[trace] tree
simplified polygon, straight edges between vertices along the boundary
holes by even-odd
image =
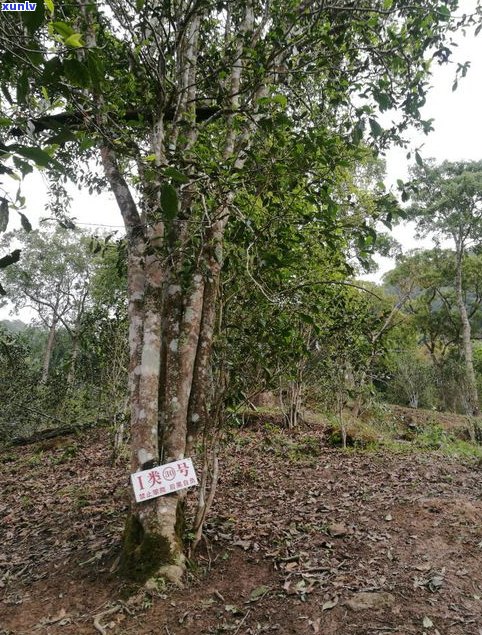
[[[452,238],[455,250],[455,280],[454,284],[457,306],[462,327],[463,352],[468,389],[469,413],[477,417],[479,411],[479,402],[476,378],[474,368],[470,321],[464,300],[463,285],[463,268],[465,256],[468,249],[482,238],[482,162],[461,162],[453,163],[445,162],[438,166],[431,162],[415,168],[412,181],[413,203],[409,212],[409,217],[414,219],[421,234],[434,233],[437,238]]]
[[[311,222],[325,225],[328,242],[339,229],[335,221],[339,202],[333,187],[333,172],[356,153],[363,137],[376,148],[385,148],[392,139],[401,142],[406,125],[413,123],[427,131],[431,124],[419,118],[428,82],[429,55],[445,61],[450,52],[444,39],[452,29],[473,22],[473,18],[451,18],[456,1],[414,3],[360,0],[328,6],[323,2],[249,0],[245,2],[192,0],[169,3],[111,1],[73,4],[43,10],[43,4],[34,14],[5,15],[1,27],[4,127],[12,135],[36,134],[43,147],[26,152],[14,141],[6,151],[21,154],[18,170],[28,170],[32,158],[54,172],[53,155],[79,183],[96,189],[106,181],[113,191],[127,230],[128,266],[132,471],[147,469],[161,462],[181,459],[192,446],[195,435],[209,420],[210,362],[227,224],[235,217],[240,197],[251,191],[252,176],[264,171],[275,176],[278,166],[289,166],[292,172],[290,189],[302,190],[315,211]],[[121,569],[141,580],[157,572],[178,580],[185,566],[180,531],[185,493],[132,505],[126,528]],[[376,114],[398,108],[398,122],[383,130]],[[92,175],[85,161],[99,155],[104,176]],[[271,192],[266,186],[261,197],[268,201]],[[75,169],[69,167],[74,157],[81,158]]]
[[[93,269],[93,260],[84,237],[72,231],[57,227],[54,232],[36,230],[24,235],[22,239],[22,259],[5,270],[4,279],[7,296],[16,310],[27,308],[33,310],[37,320],[49,331],[43,357],[41,382],[45,383],[49,376],[50,365],[58,327],[63,326],[69,335],[71,343],[70,368],[67,379],[68,384],[72,383],[76,359],[79,351],[79,342],[81,321],[88,304],[90,279]],[[8,244],[13,240],[14,235],[8,233],[3,240]]]
[[[114,456],[122,455],[125,449],[126,430],[128,407],[127,382],[128,376],[128,333],[126,275],[125,244],[122,240],[112,243],[103,239],[98,239],[93,247],[93,251],[98,252],[95,269],[90,287],[91,303],[82,320],[82,349],[81,368],[85,379],[98,387],[102,414],[106,420],[114,424],[115,433],[114,444]]]
[[[464,355],[462,335],[462,324],[458,308],[454,284],[455,278],[456,259],[453,250],[436,248],[431,250],[415,250],[399,257],[395,268],[386,274],[384,280],[387,290],[406,297],[403,310],[410,318],[410,323],[415,331],[418,342],[429,356],[433,367],[431,373],[434,384],[433,388],[437,391],[440,408],[461,410],[460,404],[470,403],[467,393],[467,380],[463,365]],[[463,298],[471,328],[472,337],[480,337],[480,328],[482,295],[481,256],[469,251],[464,257],[462,274],[463,284]],[[409,364],[408,360],[402,360],[405,369],[398,368],[398,375],[401,371],[414,373],[421,366],[419,362],[423,360],[423,350],[418,351],[414,349],[411,354],[413,358],[413,364]],[[391,366],[397,368],[398,364],[395,358]],[[423,382],[414,382],[422,388]],[[462,374],[460,371],[462,361]]]

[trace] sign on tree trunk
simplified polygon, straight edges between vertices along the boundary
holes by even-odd
[[[198,484],[191,458],[186,458],[146,470],[131,474],[131,480],[134,491],[136,502],[140,502],[193,486]]]

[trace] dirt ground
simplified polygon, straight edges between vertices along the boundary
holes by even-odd
[[[1,453],[0,544],[0,635],[27,634],[181,635],[277,633],[287,635],[406,635],[482,635],[482,466],[436,453],[344,451],[327,447],[321,426],[290,433],[273,431],[273,424],[234,432],[223,451],[218,495],[206,529],[206,540],[191,564],[184,589],[135,590],[117,577],[115,569],[126,506],[128,478],[124,466],[110,466],[110,439],[105,429],[84,435],[7,450]]]

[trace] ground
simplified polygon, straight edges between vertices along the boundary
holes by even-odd
[[[231,432],[222,453],[219,489],[200,551],[192,558],[184,590],[166,587],[137,590],[117,577],[116,566],[128,492],[128,475],[122,462],[112,467],[110,433],[105,429],[23,447],[6,449],[1,453],[0,548],[0,634],[78,635],[99,633],[124,635],[251,634],[260,633],[340,635],[420,634],[435,635],[482,635],[482,467],[478,459],[446,455],[441,449],[415,448],[406,440],[396,447],[373,447],[345,450],[329,446],[325,427],[312,422],[297,432],[280,432],[271,418],[267,424],[260,415],[254,425]]]

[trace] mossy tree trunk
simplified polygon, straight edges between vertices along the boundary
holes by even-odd
[[[120,171],[114,151],[106,146],[102,152],[104,169],[123,215],[127,230],[129,247],[128,270],[129,320],[130,324],[129,341],[130,352],[129,379],[131,430],[131,471],[135,472],[184,458],[187,449],[191,452],[198,427],[206,421],[209,368],[216,311],[216,299],[221,268],[220,247],[228,215],[226,203],[217,209],[218,219],[207,232],[206,239],[197,256],[197,266],[179,273],[184,264],[182,256],[176,258],[174,246],[183,240],[179,232],[165,238],[162,225],[151,224],[147,231],[126,182]],[[182,534],[184,523],[184,491],[139,503],[132,499],[124,537],[124,546],[120,564],[122,572],[139,581],[157,573],[178,582],[182,575],[185,561]],[[191,196],[187,193],[180,203],[181,211],[191,203]],[[173,254],[168,263],[162,255],[167,243]]]

